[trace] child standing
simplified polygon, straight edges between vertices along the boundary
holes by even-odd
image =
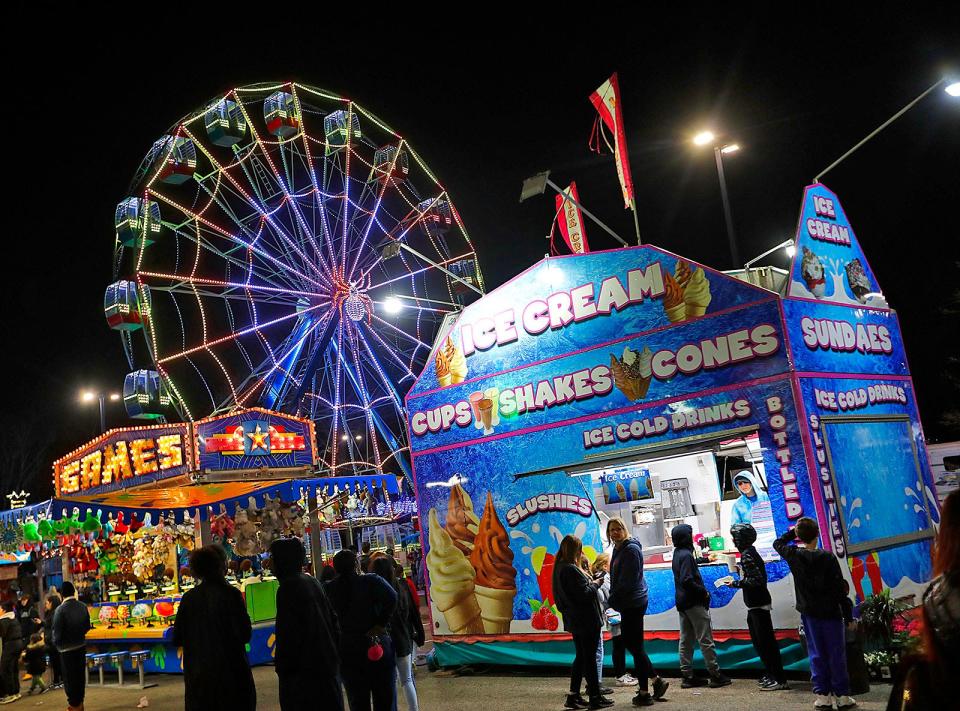
[[[796,594],[796,608],[800,613],[808,647],[816,709],[826,711],[833,708],[833,696],[839,711],[846,711],[857,706],[856,701],[849,696],[849,683],[846,660],[845,633],[841,604],[844,597],[843,578],[837,558],[831,553],[818,549],[819,526],[812,518],[801,517],[797,524],[774,542],[774,549],[788,564],[794,579]]]
[[[738,523],[731,527],[731,537],[740,554],[740,578],[729,584],[743,591],[743,600],[748,610],[747,621],[752,643],[765,668],[766,674],[760,681],[761,690],[768,691],[789,689],[784,672],[779,647],[776,640],[771,615],[772,600],[767,585],[767,572],[762,558],[754,545],[757,537],[756,529],[750,524]]]
[[[680,618],[680,633],[679,652],[682,677],[681,688],[688,688],[702,685],[703,681],[695,676],[692,665],[694,641],[699,645],[710,676],[709,683],[710,688],[722,687],[733,683],[720,670],[713,637],[709,609],[710,595],[703,583],[694,554],[693,532],[691,525],[682,524],[672,527],[671,536],[675,548],[672,563],[672,568],[676,592],[676,605]]]
[[[45,692],[47,688],[43,680],[43,675],[46,670],[46,646],[40,633],[33,633],[30,637],[29,643],[22,655],[26,670],[32,677],[32,682],[28,694],[33,694],[35,689],[39,689],[39,694]]]

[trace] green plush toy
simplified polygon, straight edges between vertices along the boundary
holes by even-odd
[[[38,531],[38,525],[36,521],[32,519],[30,519],[23,524],[23,532],[22,536],[24,541],[31,543],[37,543],[41,541],[41,537]]]
[[[84,534],[91,538],[98,538],[102,530],[102,524],[100,518],[102,513],[99,509],[95,517],[92,511],[89,507],[86,511],[86,515],[82,525],[82,530]]]
[[[56,534],[55,528],[52,520],[44,518],[38,524],[38,532],[42,540],[47,541],[53,540],[55,538]]]

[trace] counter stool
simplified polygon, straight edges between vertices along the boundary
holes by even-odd
[[[124,662],[129,655],[128,651],[123,651],[117,650],[108,654],[110,663],[116,666],[118,671],[118,686],[123,687],[123,677],[124,671],[123,666]]]
[[[149,650],[139,650],[137,651],[131,651],[129,654],[132,666],[138,671],[139,677],[139,684],[137,688],[144,689],[157,686],[157,683],[145,683],[144,674],[145,676],[145,664],[150,655]]]
[[[90,669],[94,668],[98,670],[99,679],[98,686],[105,686],[104,677],[104,665],[109,659],[111,655],[108,653],[86,653],[87,664],[86,671],[86,682],[88,686],[90,685],[89,674]]]

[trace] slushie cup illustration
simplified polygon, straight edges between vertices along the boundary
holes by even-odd
[[[477,429],[483,429],[483,425],[479,405],[481,400],[483,400],[485,396],[483,392],[477,391],[470,394],[468,398],[474,418],[474,424]]]
[[[492,426],[496,427],[500,424],[499,407],[499,397],[500,393],[499,389],[495,387],[491,387],[484,391],[484,396],[492,401],[493,405],[492,420]]]
[[[493,419],[493,401],[490,399],[485,397],[479,401],[478,406],[483,427],[483,434],[488,435],[493,433],[492,421]]]

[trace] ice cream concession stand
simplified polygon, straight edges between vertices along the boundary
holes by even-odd
[[[649,596],[646,624],[648,648],[656,666],[677,666],[678,625],[671,568],[671,527],[686,522],[711,562],[702,566],[721,663],[727,668],[759,666],[746,627],[746,609],[739,589],[715,584],[736,569],[736,552],[729,535],[730,524],[749,521],[758,531],[757,548],[765,558],[777,632],[788,668],[804,666],[789,567],[773,552],[771,542],[804,515],[819,520],[823,547],[836,553],[858,601],[889,587],[896,596],[916,595],[931,576],[930,550],[939,512],[897,315],[889,308],[837,196],[820,183],[806,187],[796,237],[796,255],[778,290],[769,290],[650,245],[545,259],[467,307],[437,343],[434,358],[407,395],[410,437],[437,660],[442,665],[477,663],[569,665],[574,652],[554,604],[551,568],[562,535],[577,534],[589,559],[606,549],[605,522],[619,515],[642,545]]]

